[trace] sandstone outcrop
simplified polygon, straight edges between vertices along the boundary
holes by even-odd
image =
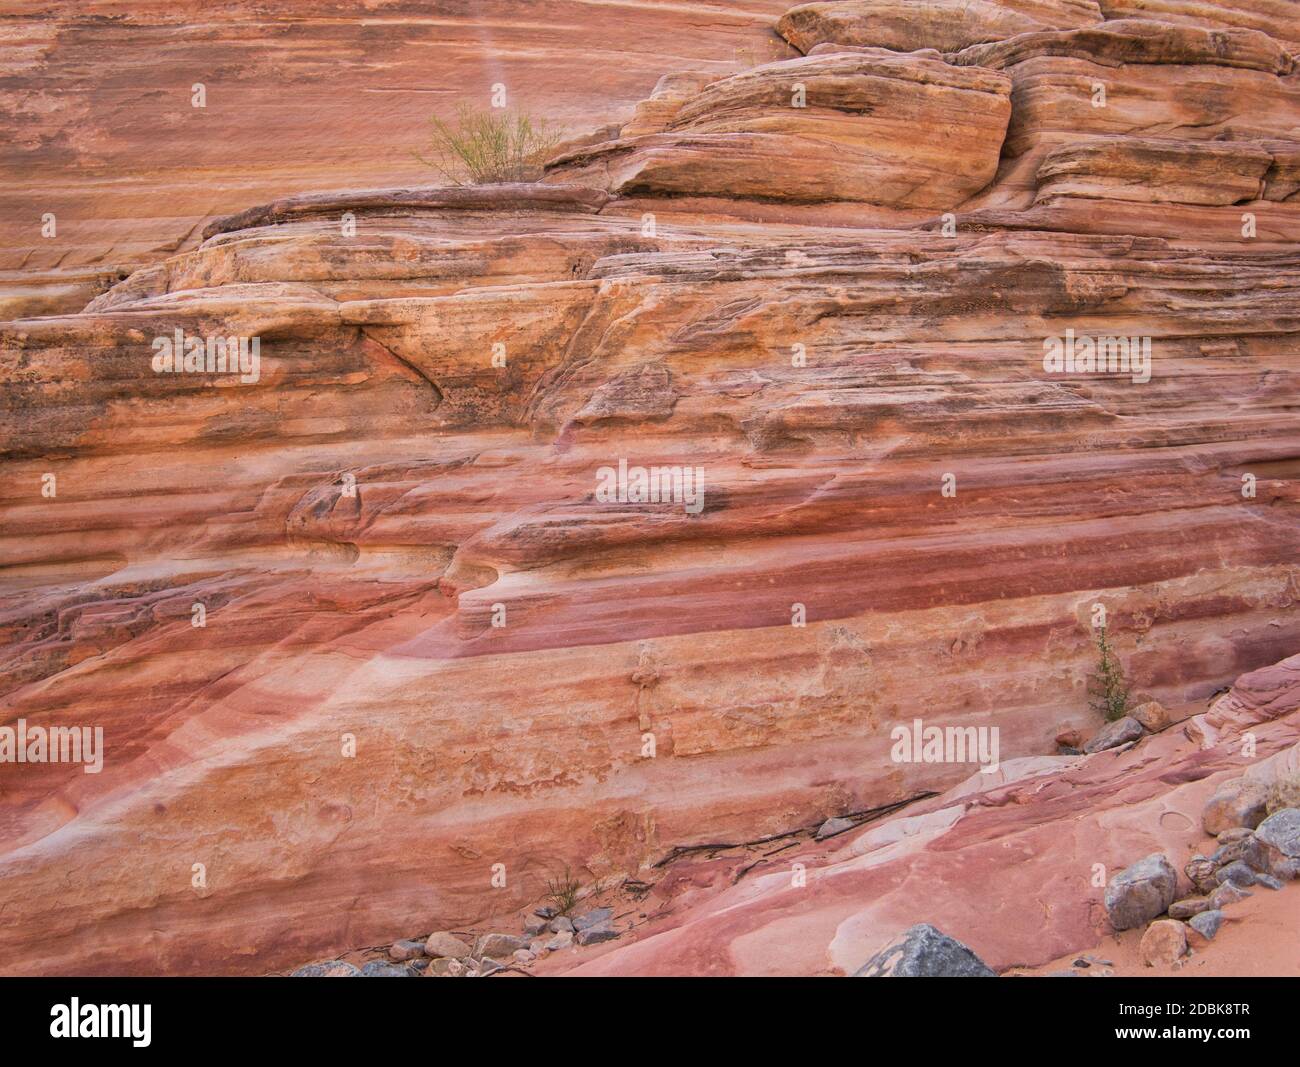
[[[1217,744],[1221,737],[1239,733],[1254,725],[1270,721],[1290,705],[1295,687],[1300,684],[1300,654],[1276,664],[1269,665],[1243,675],[1226,691],[1216,698],[1208,711],[1191,719],[1184,731],[1207,748]],[[1286,769],[1300,771],[1300,764],[1289,762],[1281,766],[1273,765],[1267,774],[1270,778]]]
[[[554,180],[596,185],[622,195],[730,197],[799,202],[851,201],[907,208],[943,209],[955,206],[983,188],[995,174],[1010,111],[1010,79],[996,71],[951,66],[936,55],[872,49],[785,60],[712,82],[678,103],[659,131],[641,114],[637,135],[606,142],[559,157],[547,169]]]
[[[130,271],[196,247],[206,220],[290,193],[425,184],[433,178],[410,154],[423,144],[430,114],[448,114],[456,100],[487,106],[495,84],[507,87],[507,102],[570,133],[625,117],[662,74],[684,64],[724,74],[795,54],[771,28],[791,0],[729,0],[724,4],[670,4],[641,0],[608,5],[580,0],[543,0],[525,17],[515,0],[481,0],[429,10],[398,0],[374,0],[360,12],[317,0],[176,1],[161,5],[82,0],[74,5],[26,4],[6,18],[6,133],[0,144],[0,172],[7,195],[5,225],[0,228],[0,320],[75,311]],[[56,236],[41,235],[46,214],[56,217]],[[194,106],[196,83],[204,86],[203,106]]]
[[[1041,57],[1069,57],[1102,66],[1122,67],[1126,64],[1212,65],[1257,70],[1280,75],[1290,74],[1295,64],[1291,53],[1278,41],[1264,33],[1248,29],[1221,31],[1142,19],[1120,19],[1078,29],[1052,30],[1003,35],[995,42],[954,49],[951,62],[1001,70]]]
[[[1066,195],[1116,200],[1222,206],[1265,199],[1265,177],[1274,166],[1274,156],[1260,145],[1249,142],[1188,142],[1175,140],[1130,138],[1119,141],[1089,141],[1052,150],[1037,170],[1036,204]]]
[[[981,42],[1006,38],[1052,27],[1076,27],[1102,21],[1101,9],[1091,0],[889,0],[851,0],[847,2],[823,2],[802,4],[789,10],[777,22],[777,31],[804,54],[823,44],[881,47],[904,53],[931,47],[947,53]]]
[[[1107,20],[1138,18],[1217,28],[1242,28],[1258,30],[1290,46],[1293,52],[1300,50],[1300,28],[1296,24],[1293,10],[1287,0],[1249,0],[1245,4],[1234,0],[1099,0]]]

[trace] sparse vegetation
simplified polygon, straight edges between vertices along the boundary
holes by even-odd
[[[1096,641],[1099,659],[1097,668],[1089,679],[1088,690],[1091,697],[1090,706],[1097,711],[1108,721],[1118,720],[1126,714],[1130,699],[1130,690],[1121,665],[1109,643],[1106,626],[1102,626],[1097,629]]]
[[[1265,805],[1266,811],[1269,815],[1286,808],[1300,808],[1300,772],[1287,776],[1280,777],[1269,785],[1266,795]]]
[[[562,875],[547,881],[548,898],[552,905],[556,908],[559,915],[567,915],[577,905],[580,886],[577,880],[573,878],[569,868],[567,864]]]
[[[561,137],[544,121],[536,121],[527,114],[495,109],[477,110],[462,103],[451,123],[432,115],[429,145],[423,153],[415,153],[416,158],[456,185],[474,185],[533,180],[545,155],[557,145]]]

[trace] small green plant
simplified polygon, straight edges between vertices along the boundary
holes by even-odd
[[[1090,706],[1108,721],[1114,721],[1123,717],[1127,711],[1130,698],[1130,690],[1121,665],[1108,640],[1106,626],[1097,628],[1096,641],[1099,659],[1098,666],[1089,680],[1088,689],[1091,696]]]
[[[527,181],[536,175],[539,164],[559,141],[559,134],[544,121],[534,121],[530,115],[495,109],[477,110],[463,103],[458,106],[455,119],[450,123],[437,116],[430,116],[430,142],[424,153],[415,153],[416,158],[456,185],[471,185]]]
[[[558,915],[566,915],[577,905],[580,886],[577,880],[572,877],[570,869],[566,864],[562,876],[547,881],[548,898],[557,911]]]
[[[1300,772],[1284,777],[1280,777],[1269,785],[1266,795],[1266,812],[1270,815],[1287,808],[1300,808]]]

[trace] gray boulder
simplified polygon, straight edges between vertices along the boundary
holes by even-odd
[[[426,941],[424,950],[426,955],[433,958],[451,958],[462,959],[471,955],[471,946],[447,931],[434,932]]]
[[[1211,904],[1208,897],[1200,896],[1177,901],[1169,906],[1168,911],[1169,916],[1174,919],[1186,920],[1199,913],[1210,910]]]
[[[396,941],[389,949],[389,957],[395,961],[401,962],[418,959],[424,955],[424,942],[408,939]]]
[[[1143,736],[1142,726],[1133,718],[1125,716],[1102,728],[1094,738],[1084,745],[1083,752],[1089,754],[1113,748],[1137,740]]]
[[[1241,843],[1240,859],[1256,871],[1268,873],[1270,866],[1269,848],[1253,835]]]
[[[1220,885],[1210,896],[1212,909],[1220,910],[1227,905],[1241,901],[1253,895],[1250,891],[1229,880]]]
[[[1267,847],[1248,830],[1244,830],[1244,834],[1220,846],[1210,858],[1217,865],[1221,867],[1239,861],[1244,863],[1256,871],[1264,871],[1268,869]]]
[[[1286,808],[1277,811],[1260,822],[1255,832],[1255,837],[1265,848],[1269,867],[1273,873],[1283,877],[1293,877],[1300,860],[1300,809]]]
[[[1241,859],[1242,845],[1239,841],[1231,844],[1222,846],[1215,850],[1209,858],[1218,868]]]
[[[919,924],[910,928],[870,959],[855,973],[855,977],[996,977],[995,972],[986,965],[971,949],[928,924]]]
[[[1206,833],[1217,836],[1226,830],[1243,827],[1255,828],[1264,817],[1268,788],[1260,782],[1240,777],[1222,782],[1216,792],[1207,802],[1202,813],[1202,824]]]
[[[1138,927],[1165,913],[1175,900],[1177,879],[1175,869],[1162,854],[1155,852],[1116,874],[1107,885],[1104,896],[1104,903],[1113,928],[1117,931]]]
[[[1217,933],[1224,919],[1224,913],[1220,910],[1208,910],[1197,914],[1189,920],[1188,925],[1208,941],[1213,939]]]
[[[609,920],[585,927],[576,933],[576,939],[580,945],[589,945],[615,939],[619,936],[619,932]]]
[[[360,971],[361,977],[412,977],[412,972],[407,966],[382,960],[374,960],[365,964]]]
[[[573,919],[573,930],[580,932],[590,927],[606,922],[612,918],[612,909],[605,907],[592,909]]]
[[[1220,884],[1230,881],[1242,887],[1248,887],[1256,883],[1256,873],[1248,865],[1238,859],[1217,870],[1216,879]]]
[[[1253,830],[1245,827],[1232,827],[1220,832],[1217,836],[1217,841],[1220,846],[1228,845],[1248,838],[1253,837]]]
[[[356,977],[361,976],[362,972],[352,964],[341,961],[326,961],[305,965],[292,972],[291,977]]]
[[[528,947],[528,941],[524,938],[506,934],[492,933],[481,936],[476,943],[474,955],[480,957],[502,958],[511,956],[514,952]]]

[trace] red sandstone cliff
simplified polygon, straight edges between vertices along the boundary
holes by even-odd
[[[0,325],[2,721],[104,727],[105,768],[0,764],[0,969],[7,973],[252,973],[435,926],[472,925],[536,902],[555,869],[629,878],[685,845],[754,839],[959,785],[971,767],[892,762],[890,728],[913,719],[999,728],[1003,761],[1051,754],[1061,727],[1096,728],[1085,694],[1097,603],[1137,690],[1183,711],[1300,647],[1296,330],[1300,330],[1300,82],[1285,4],[937,2],[592,6],[495,4],[457,15],[393,3],[363,24],[324,4],[263,24],[235,6],[202,23],[177,3],[122,18],[32,13],[10,21],[7,170],[21,178],[5,238],[9,321]],[[607,972],[704,970],[699,945],[724,973],[842,970],[895,932],[913,863],[952,885],[1016,852],[1025,884],[1060,877],[1061,917],[990,950],[999,965],[1044,962],[1091,937],[1093,916],[1060,848],[1060,820],[1077,818],[1076,858],[1096,850],[1111,809],[1162,811],[1170,772],[1204,790],[1233,757],[1196,755],[1172,734],[1142,742],[1119,790],[1112,754],[1024,796],[985,791],[938,854],[850,864],[830,895],[790,902],[767,880],[703,903],[679,929],[596,961]],[[433,103],[498,79],[520,98],[559,117],[574,136],[536,185],[435,189],[404,154]],[[154,340],[177,332],[260,338],[257,381],[153,371]],[[600,469],[620,462],[702,469],[703,508],[611,502],[598,495]],[[1072,336],[1149,338],[1151,375],[1049,372],[1044,340]],[[213,68],[202,132],[185,95],[199,57]],[[1290,706],[1272,722],[1263,755],[1296,742]],[[960,927],[972,903],[951,897],[939,908]],[[57,239],[36,237],[45,210],[59,216]]]

